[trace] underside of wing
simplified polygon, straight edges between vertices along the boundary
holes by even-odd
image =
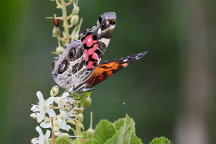
[[[84,33],[80,34],[80,36],[79,38],[82,42],[84,46],[84,49],[85,59],[88,71],[94,70],[98,65],[99,64],[101,59],[105,53],[106,49],[108,46],[114,29],[116,24],[116,14],[113,12],[107,12],[102,14],[101,14],[98,21],[97,20],[97,24],[91,28],[86,30]]]
[[[86,84],[89,86],[87,87],[92,87],[100,83],[105,80],[113,74],[126,67],[131,63],[135,61],[140,59],[141,58],[146,55],[147,52],[143,52],[134,55],[123,58],[113,60],[109,61],[102,62],[102,63],[98,65],[90,77],[86,82]]]

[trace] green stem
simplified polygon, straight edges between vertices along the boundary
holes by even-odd
[[[93,112],[91,110],[90,115],[90,129],[92,129],[93,117]]]
[[[77,31],[78,35],[80,31],[80,30],[83,20],[83,18],[81,18],[79,24]]]
[[[80,144],[81,138],[80,136],[82,135],[81,131],[81,127],[79,125],[80,122],[76,123],[76,135],[77,137],[78,135],[77,140],[78,143],[76,144]]]
[[[68,18],[67,13],[65,0],[61,0],[62,12],[63,25],[65,34],[65,38],[64,36],[65,40],[65,43],[68,43],[69,41],[69,28],[68,30],[69,27],[68,22]]]
[[[81,125],[82,123],[78,118],[75,122],[75,129],[76,127],[75,132],[75,136],[77,136],[77,144],[81,144],[82,137],[79,136],[82,136],[82,132],[81,128],[82,130]],[[74,104],[75,104],[74,107],[75,108],[80,108],[80,101],[78,100],[76,100]]]

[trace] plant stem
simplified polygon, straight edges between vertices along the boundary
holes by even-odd
[[[68,26],[69,28],[68,23],[68,18],[67,13],[65,0],[61,0],[62,12],[63,25],[65,34],[65,38],[64,36],[65,40],[65,43],[68,43],[69,41],[69,31]]]
[[[91,110],[90,115],[90,129],[92,129],[93,119],[93,112]]]
[[[80,144],[81,137],[80,137],[82,133],[81,134],[81,129],[80,125],[79,127],[80,123],[81,122],[76,123],[76,132],[77,140],[77,144]]]
[[[81,140],[81,137],[80,136],[82,135],[82,131],[81,128],[82,122],[78,119],[76,120],[75,121],[75,136],[77,136],[77,144],[80,144]],[[75,106],[74,108],[78,108],[79,110],[80,106],[79,102],[81,102],[79,100],[76,100],[75,103],[74,107]]]
[[[54,126],[53,121],[53,117],[51,118],[52,130],[52,144],[55,144],[55,136],[53,128]]]

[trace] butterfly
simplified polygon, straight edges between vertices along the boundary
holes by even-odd
[[[108,46],[114,30],[116,25],[116,14],[113,12],[105,12],[99,16],[99,18],[94,26],[88,29],[84,32],[80,34],[78,40],[74,40],[67,44],[63,52],[54,63],[52,72],[52,76],[54,80],[60,87],[65,88],[68,92],[75,93],[80,93],[90,91],[94,89],[93,86],[97,85],[115,73],[122,69],[126,67],[131,63],[145,56],[147,52],[138,53],[128,57],[101,62],[102,57],[103,57]]]

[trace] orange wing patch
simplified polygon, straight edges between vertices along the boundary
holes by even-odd
[[[84,83],[88,85],[86,86],[90,88],[93,87],[95,85],[100,83],[105,80],[113,74],[126,67],[131,63],[138,60],[144,56],[145,56],[147,52],[141,52],[143,53],[134,54],[134,55],[123,58],[113,60],[109,61],[106,61],[100,64],[96,67],[94,71],[90,77],[90,78]]]
[[[113,61],[107,63],[105,63],[98,65],[98,68],[97,66],[93,73],[87,81],[86,83],[91,87],[105,80],[113,74],[120,70],[121,69],[127,66],[129,64],[125,63],[121,64],[117,62]]]

